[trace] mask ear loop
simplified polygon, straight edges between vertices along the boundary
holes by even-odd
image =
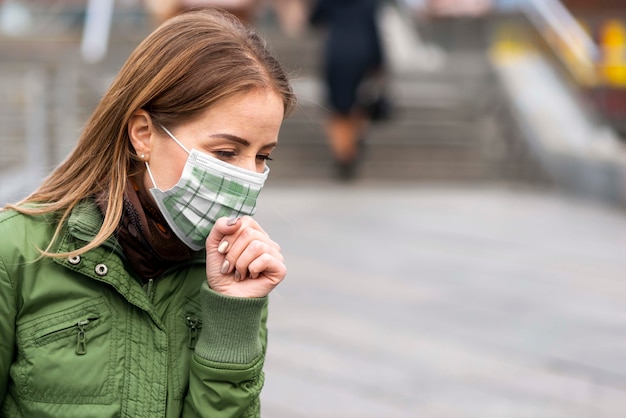
[[[158,188],[158,186],[157,186],[154,178],[150,169],[149,165],[147,161],[145,161],[145,163],[147,170],[149,176],[153,185],[153,187]]]
[[[172,139],[182,148],[189,154],[191,153],[167,128],[160,124],[159,125],[168,135]],[[158,186],[157,186],[154,178],[147,161],[145,161],[145,163],[147,170],[149,176],[154,187],[158,188]]]
[[[170,139],[172,139],[182,148],[189,154],[190,154],[190,152],[174,135],[166,128],[162,125],[159,126],[172,138]]]

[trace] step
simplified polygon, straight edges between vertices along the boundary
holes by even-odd
[[[511,156],[501,160],[489,160],[478,150],[406,148],[381,147],[371,144],[358,171],[358,178],[365,181],[371,180],[402,181],[414,182],[419,181],[520,181],[531,183],[545,183],[546,179],[540,169],[529,162],[526,155],[519,155],[517,159]],[[273,155],[274,161],[270,163],[271,171],[270,177],[274,183],[287,183],[312,180],[330,180],[334,178],[334,164],[328,147],[323,142],[315,146],[308,146],[297,148],[279,146]]]

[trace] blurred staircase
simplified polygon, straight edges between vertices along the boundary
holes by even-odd
[[[470,23],[467,29],[442,30],[451,45],[442,45],[447,54],[445,66],[433,72],[417,68],[394,74],[390,93],[395,107],[392,120],[373,126],[367,139],[366,153],[358,174],[359,181],[376,182],[463,181],[541,183],[546,179],[529,152],[494,74],[486,52],[485,42],[468,42],[472,39],[484,38],[484,28],[476,33],[476,25]],[[0,200],[12,200],[35,187],[44,175],[63,159],[73,147],[87,118],[130,52],[152,28],[140,14],[127,13],[119,16],[111,33],[110,51],[105,60],[97,64],[85,64],[79,53],[80,29],[69,30],[65,21],[58,30],[50,24],[48,32],[15,38],[0,36],[0,52],[4,59],[0,63],[2,95],[0,99],[0,120],[4,123],[0,135]],[[299,107],[286,121],[281,131],[280,145],[273,155],[271,183],[334,181],[334,169],[323,127],[328,112],[324,105],[324,92],[319,77],[321,33],[311,31],[296,39],[284,36],[270,20],[258,26],[282,64],[291,75],[299,98]],[[435,33],[434,38],[444,39],[440,34]]]
[[[393,119],[373,126],[366,140],[366,151],[357,176],[361,181],[373,182],[423,181],[462,182],[466,181],[540,183],[546,180],[527,149],[494,74],[484,45],[480,48],[467,47],[467,40],[460,49],[448,48],[445,66],[435,71],[419,69],[399,72],[392,77],[391,94],[394,105]],[[265,34],[275,53],[285,68],[293,75],[295,90],[299,97],[299,107],[285,122],[281,131],[280,144],[273,156],[271,182],[327,181],[334,178],[333,162],[322,125],[329,111],[324,107],[324,88],[319,79],[321,34],[312,31],[297,39],[287,38],[271,27],[265,29]]]

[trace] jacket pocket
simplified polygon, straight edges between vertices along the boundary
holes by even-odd
[[[114,390],[115,357],[115,328],[110,308],[103,297],[29,321],[22,325],[18,325],[18,356],[11,372],[16,384],[16,389],[25,400],[59,404],[68,403],[108,403]]]
[[[72,319],[68,319],[68,322],[53,326],[51,329],[44,330],[41,335],[38,334],[34,336],[35,343],[39,347],[43,347],[58,340],[63,340],[69,336],[76,339],[76,348],[75,352],[78,356],[87,354],[87,335],[92,333],[94,328],[101,322],[98,322],[100,318],[95,314],[90,313],[80,317],[78,316]]]

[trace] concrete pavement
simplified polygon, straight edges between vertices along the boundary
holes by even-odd
[[[506,418],[614,418],[626,416],[626,258],[626,215],[618,210],[549,192],[494,186],[379,186],[358,182],[352,185],[270,185],[263,191],[257,219],[283,248],[289,270],[287,280],[271,295],[269,347],[263,403],[263,418],[363,417]]]

